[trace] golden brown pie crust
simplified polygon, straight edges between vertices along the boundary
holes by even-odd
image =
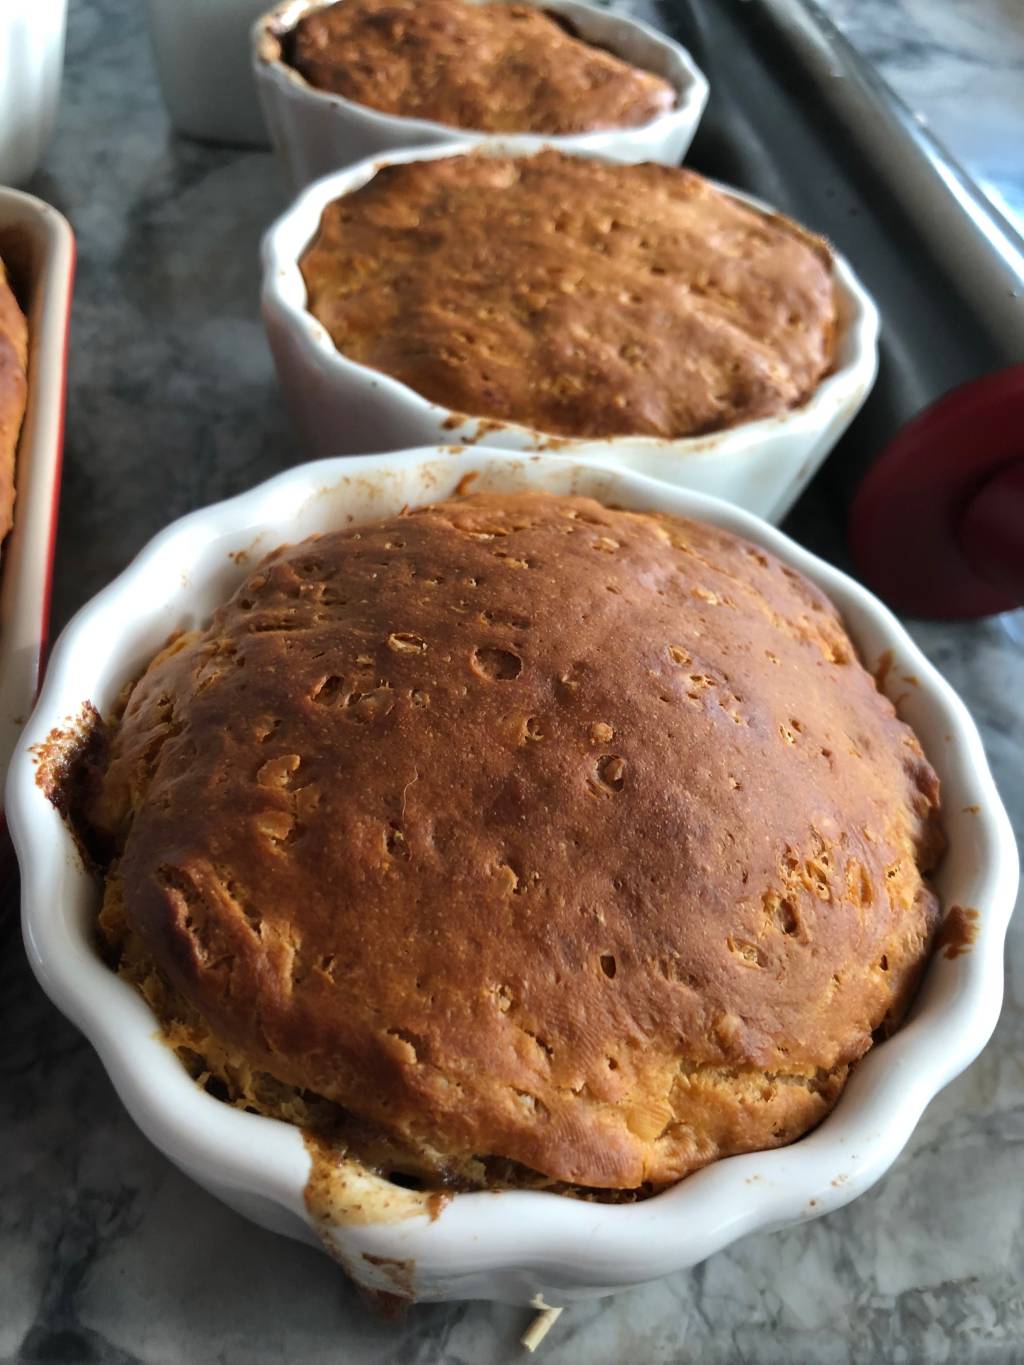
[[[674,108],[677,94],[670,83],[574,36],[570,24],[531,5],[495,3],[470,4],[459,0],[346,0],[310,11],[297,24],[286,42],[290,64],[313,86],[389,114],[435,122],[480,132],[560,135],[645,124]]]
[[[806,402],[832,366],[838,320],[828,245],[788,220],[744,205],[690,171],[656,165],[613,164],[546,151],[532,157],[462,156],[387,166],[363,186],[329,205],[300,263],[310,308],[344,356],[392,376],[435,403],[458,414],[517,423],[556,436],[601,438],[628,434],[681,439],[784,413]]]
[[[612,510],[584,497],[471,496],[306,541],[266,559],[205,628],[181,636],[153,661],[128,696],[88,802],[93,831],[111,854],[103,925],[126,965],[212,1068],[235,1099],[304,1121],[324,1100],[345,1109],[372,1159],[434,1179],[515,1180],[517,1170],[595,1190],[657,1189],[722,1156],[791,1142],[820,1120],[838,1096],[850,1067],[904,1012],[937,923],[937,901],[924,876],[941,855],[937,780],[916,739],[861,665],[833,607],[807,580],[760,549],[706,524]]]

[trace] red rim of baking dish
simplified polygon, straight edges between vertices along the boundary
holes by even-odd
[[[67,229],[67,261],[61,287],[61,296],[65,301],[61,332],[59,409],[57,417],[52,475],[47,517],[45,565],[41,587],[37,654],[31,695],[27,700],[28,712],[34,705],[40,689],[48,656],[54,573],[63,467],[68,379],[68,359],[74,283],[77,263],[77,241],[69,223],[49,205],[43,205],[62,220]],[[7,836],[6,815],[0,799],[0,867],[8,865],[13,870],[13,850]],[[7,573],[8,565],[4,555],[0,560],[0,572]]]

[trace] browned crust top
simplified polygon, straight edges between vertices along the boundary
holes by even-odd
[[[761,550],[709,525],[611,510],[585,498],[473,496],[306,541],[265,560],[206,627],[172,642],[130,693],[91,818],[121,854],[111,876],[130,928],[176,989],[251,1066],[327,1098],[442,1163],[477,1156],[508,1158],[555,1179],[602,1188],[659,1187],[720,1156],[791,1141],[827,1113],[851,1065],[902,1012],[922,965],[936,920],[937,903],[923,876],[941,853],[937,781],[915,738],[860,663],[833,607],[811,583]]]
[[[600,437],[634,434],[679,439],[786,412],[808,400],[832,364],[837,317],[827,244],[788,220],[741,204],[690,171],[653,165],[611,165],[547,150],[529,158],[468,155],[385,167],[361,188],[328,205],[300,264],[312,311],[345,356],[395,377],[435,403],[471,416],[516,422],[555,436]]]
[[[290,64],[312,85],[387,113],[483,132],[565,134],[644,124],[674,108],[676,93],[670,83],[574,36],[568,23],[529,4],[466,3],[462,0],[346,0],[306,13],[286,42]]]
[[[13,520],[15,466],[17,445],[27,401],[28,334],[26,321],[9,284],[2,259],[0,259],[0,540],[10,530]]]

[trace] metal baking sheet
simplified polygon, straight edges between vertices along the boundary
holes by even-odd
[[[880,373],[871,397],[786,526],[833,560],[842,557],[834,533],[856,485],[885,441],[927,404],[959,383],[1024,360],[1024,242],[812,0],[647,0],[642,16],[686,44],[710,80],[712,96],[686,163],[705,174],[752,191],[825,235],[848,257],[878,303],[882,314]]]

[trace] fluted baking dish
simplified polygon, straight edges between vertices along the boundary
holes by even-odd
[[[166,1155],[207,1189],[261,1225],[327,1249],[369,1289],[417,1299],[488,1298],[526,1305],[539,1292],[552,1304],[605,1293],[689,1267],[747,1233],[799,1222],[840,1207],[875,1183],[897,1157],[929,1100],[973,1060],[993,1031],[1001,1003],[1003,942],[1017,887],[1016,848],[974,725],[965,708],[888,610],[863,588],[757,518],[721,501],[627,473],[548,456],[514,457],[484,449],[454,455],[434,448],[300,466],[241,496],[188,516],[159,535],[123,574],[75,617],[54,649],[43,692],[12,763],[7,790],[9,819],[21,866],[24,935],[34,970],[51,998],[90,1037],[132,1117]],[[725,1158],[648,1201],[627,1205],[590,1204],[543,1191],[461,1192],[433,1220],[422,1212],[422,1196],[373,1177],[362,1182],[367,1201],[391,1208],[363,1224],[323,1225],[311,1216],[303,1196],[312,1163],[297,1128],[229,1107],[196,1086],[157,1032],[156,1020],[141,997],[99,960],[94,929],[101,888],[82,864],[69,830],[37,782],[37,766],[53,745],[52,731],[74,731],[88,702],[104,712],[170,634],[207,619],[265,551],[311,534],[450,496],[469,473],[475,490],[533,487],[588,495],[626,507],[705,519],[752,540],[813,580],[836,601],[868,668],[887,660],[886,682],[942,779],[949,848],[935,882],[945,909],[976,910],[974,944],[934,955],[908,1022],[858,1064],[836,1108],[814,1132],[788,1148]]]
[[[878,313],[873,303],[842,256],[833,257],[833,276],[840,315],[834,367],[800,408],[707,435],[673,439],[645,436],[565,438],[510,422],[469,418],[428,400],[401,381],[349,359],[337,349],[323,325],[306,309],[307,293],[298,263],[329,203],[363,186],[382,166],[467,153],[475,144],[465,143],[403,150],[327,176],[307,188],[266,234],[263,245],[262,311],[281,386],[311,456],[394,449],[441,441],[462,444],[485,440],[488,446],[517,452],[547,450],[638,472],[727,499],[775,522],[783,517],[852,420],[872,388],[877,368]],[[551,143],[538,139],[509,139],[480,145],[480,154],[531,155]],[[765,210],[765,204],[730,188],[731,196]]]
[[[60,483],[64,419],[67,345],[75,255],[74,239],[69,224],[57,211],[33,196],[0,187],[0,255],[6,263],[14,290],[27,316],[29,336],[28,399],[16,454],[14,522],[11,532],[0,547],[0,782],[5,775],[9,758],[35,698],[47,630]]]
[[[303,15],[333,0],[285,0],[257,22],[253,29],[253,64],[267,127],[295,189],[327,173],[370,156],[409,147],[476,140],[499,140],[493,135],[431,121],[388,114],[327,91],[317,90],[283,59],[283,42]],[[688,52],[670,38],[640,21],[575,0],[544,0],[543,8],[570,21],[580,36],[666,79],[678,91],[675,108],[642,125],[552,137],[548,141],[564,150],[602,152],[622,161],[653,161],[677,165],[690,145],[708,98],[708,83]]]

